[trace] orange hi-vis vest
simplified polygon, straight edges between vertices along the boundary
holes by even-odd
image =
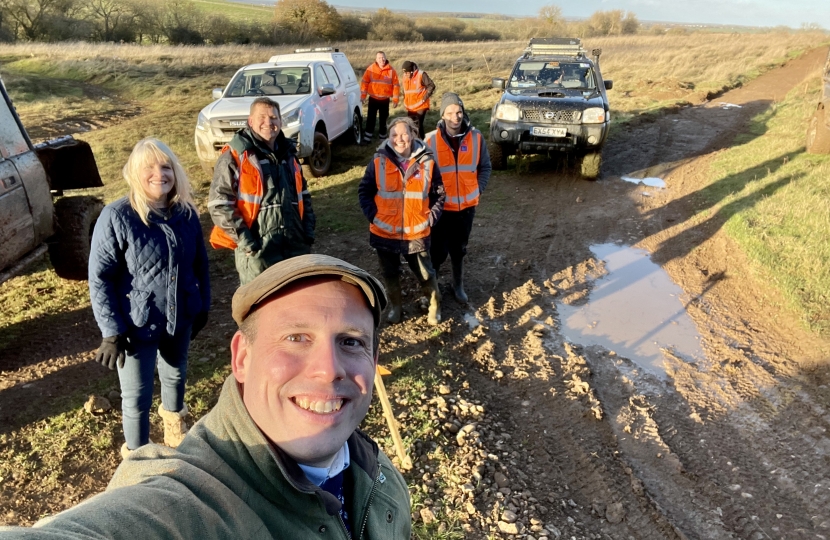
[[[375,197],[377,212],[370,226],[370,233],[383,238],[410,241],[428,237],[431,231],[429,224],[430,207],[429,199],[434,161],[429,160],[424,163],[410,163],[405,175],[401,170],[390,158],[377,154],[374,159],[375,177],[378,191]]]
[[[383,69],[376,62],[367,68],[362,79],[361,86],[361,99],[365,99],[367,95],[373,98],[381,100],[392,99],[396,105],[399,100],[399,80],[396,72],[388,62]]]
[[[413,112],[417,112],[422,110],[429,109],[430,105],[429,98],[427,94],[427,89],[422,82],[422,76],[423,72],[419,69],[414,76],[410,76],[404,75],[403,81],[404,97],[404,104],[407,110]]]
[[[252,152],[244,152],[241,159],[237,152],[227,145],[222,149],[222,153],[231,151],[234,159],[239,165],[235,178],[238,184],[237,199],[237,207],[246,225],[250,227],[259,214],[264,193],[263,173],[257,156]],[[304,213],[302,169],[295,156],[288,160],[294,177],[298,201],[298,210],[301,221]],[[213,226],[209,241],[213,248],[217,249],[222,248],[235,249],[238,245],[227,233],[218,226]],[[263,160],[264,164],[269,161]]]
[[[426,136],[426,144],[432,150],[439,168],[445,188],[446,196],[444,211],[458,211],[477,205],[479,201],[479,188],[477,171],[483,138],[480,132],[475,129],[470,129],[460,142],[457,157],[438,129]]]

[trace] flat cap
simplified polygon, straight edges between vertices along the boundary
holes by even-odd
[[[305,278],[328,276],[338,277],[344,281],[358,287],[364,294],[372,311],[376,328],[379,323],[381,313],[387,304],[387,296],[380,281],[367,272],[342,260],[324,254],[308,254],[284,260],[267,269],[253,280],[235,291],[232,302],[232,316],[239,326],[255,307],[287,285]]]

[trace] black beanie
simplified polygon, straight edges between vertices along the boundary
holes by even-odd
[[[407,60],[403,62],[402,66],[402,70],[405,72],[412,72],[416,66],[413,62]]]
[[[459,96],[459,95],[455,93],[447,92],[442,95],[440,106],[440,116],[443,117],[444,112],[446,108],[450,105],[456,105],[460,106],[464,115],[466,115],[463,102]]]

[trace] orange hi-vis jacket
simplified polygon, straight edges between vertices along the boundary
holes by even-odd
[[[431,187],[434,161],[429,160],[424,163],[410,161],[409,166],[405,174],[390,158],[377,154],[374,159],[375,177],[378,190],[374,200],[378,211],[370,225],[370,233],[384,238],[409,241],[428,237],[431,231],[429,223],[430,211],[429,192]]]
[[[427,88],[422,83],[422,72],[419,68],[413,76],[404,75],[403,81],[404,99],[404,104],[407,110],[413,112],[417,112],[422,110],[429,109],[430,105]]]
[[[443,180],[446,194],[444,211],[460,211],[478,204],[480,192],[477,172],[483,140],[481,132],[474,128],[469,130],[460,142],[457,159],[452,148],[443,137],[440,129],[435,131],[428,135],[425,142],[434,154]]]
[[[399,80],[396,72],[388,62],[382,69],[375,61],[366,70],[363,76],[361,84],[361,100],[365,99],[367,95],[373,98],[381,100],[392,99],[394,105],[397,105],[399,101]]]
[[[237,202],[237,207],[245,223],[250,227],[259,214],[264,193],[263,173],[255,153],[247,151],[240,157],[237,152],[228,145],[222,149],[222,153],[230,151],[239,167],[235,178],[238,183]],[[214,225],[209,240],[213,248],[217,249],[222,248],[235,249],[238,245],[228,234],[219,227]],[[295,157],[289,161],[294,176],[296,189],[298,197],[298,210],[301,221],[304,213],[303,192],[303,179],[301,166]]]

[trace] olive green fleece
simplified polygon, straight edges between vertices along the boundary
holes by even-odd
[[[34,528],[0,528],[0,538],[31,539],[144,538],[208,540],[213,539],[329,538],[348,539],[338,513],[340,505],[336,498],[308,481],[296,463],[268,442],[250,417],[241,398],[235,379],[231,376],[225,381],[217,406],[193,427],[177,450],[151,444],[140,448],[121,464],[106,491],[75,507],[38,523]],[[351,461],[344,485],[351,486],[348,509],[354,539],[392,539],[409,540],[411,528],[409,493],[404,479],[369,437],[357,429],[348,440]]]

